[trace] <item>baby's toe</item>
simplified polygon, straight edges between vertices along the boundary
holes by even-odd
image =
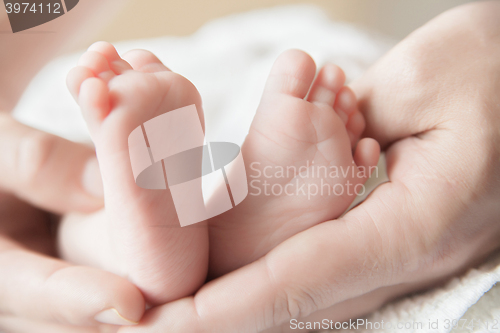
[[[81,66],[77,66],[72,69],[68,74],[66,82],[69,90],[74,99],[78,102],[79,98],[80,90],[82,83],[86,80],[90,78],[95,77],[93,72],[89,68]]]
[[[356,107],[356,98],[354,94],[350,88],[344,86],[339,90],[337,95],[333,106],[335,111],[343,120],[345,125],[346,124],[353,113]]]
[[[132,50],[126,53],[124,57],[127,61],[133,68],[135,70],[147,73],[153,73],[166,71],[170,71],[154,54],[148,51],[144,50],[136,49],[138,50]]]
[[[365,120],[363,116],[360,111],[356,109],[352,114],[350,117],[348,122],[346,126],[351,142],[352,147],[354,147],[359,140],[364,130],[366,125]]]
[[[361,135],[364,130],[365,126],[364,118],[357,108],[357,100],[352,90],[349,87],[345,86],[339,90],[334,103],[334,109],[341,119],[343,120],[350,138],[352,147],[359,141]]]
[[[331,107],[333,107],[337,95],[340,89],[344,86],[345,80],[345,75],[341,68],[333,64],[327,64],[321,68],[309,94],[308,100],[313,103],[320,103],[328,105]],[[345,120],[343,119],[344,123],[346,123],[347,119],[344,114]]]
[[[91,51],[99,53],[106,57],[110,62],[121,60],[121,59],[118,53],[113,45],[107,42],[101,41],[100,41],[91,45],[88,49],[88,51]]]
[[[98,52],[94,51],[86,51],[80,58],[78,62],[78,66],[85,67],[92,71],[94,75],[102,80],[107,83],[116,76],[115,72],[110,68],[108,61],[105,56]]]
[[[84,81],[81,86],[78,100],[84,117],[87,123],[89,130],[93,135],[102,121],[108,114],[110,110],[109,99],[109,93],[108,86],[100,79],[93,77],[94,78],[89,78]]]
[[[365,180],[369,178],[371,174],[378,162],[380,155],[380,147],[379,143],[375,140],[371,138],[365,138],[360,140],[355,150],[353,158],[356,165],[359,168],[363,167],[367,172],[363,175],[365,176]]]
[[[305,98],[309,90],[315,75],[316,66],[313,60],[309,55],[302,51],[296,50],[289,50],[280,55],[274,64],[266,84],[263,99],[270,94],[284,94],[300,98]]]
[[[93,44],[89,47],[88,51],[92,52],[96,52],[100,54],[105,57],[108,63],[110,69],[117,75],[123,74],[126,71],[132,69],[132,66],[123,59],[121,58],[113,45],[107,42],[100,41]]]

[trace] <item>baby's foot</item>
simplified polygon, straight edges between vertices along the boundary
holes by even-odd
[[[210,221],[210,276],[218,276],[260,258],[285,239],[316,224],[339,217],[352,202],[378,161],[380,147],[372,138],[358,141],[365,127],[364,118],[357,109],[355,96],[349,88],[344,86],[345,76],[340,68],[332,64],[323,66],[313,84],[316,68],[313,60],[302,51],[292,50],[284,53],[276,62],[268,79],[260,105],[242,149],[249,183],[249,195],[241,204],[232,210]],[[351,150],[356,147],[354,158]]]
[[[105,196],[105,219],[102,226],[106,233],[101,243],[93,234],[98,247],[104,246],[102,242],[109,243],[109,254],[104,251],[97,253],[97,265],[128,278],[141,289],[150,304],[161,304],[191,294],[205,281],[208,263],[208,236],[206,225],[202,223],[181,229],[169,190],[149,190],[140,188],[135,184],[129,156],[128,137],[133,130],[148,120],[169,111],[195,104],[203,124],[200,95],[194,86],[185,78],[169,70],[151,52],[135,50],[123,56],[128,62],[121,58],[111,44],[100,42],[90,47],[80,60],[79,66],[72,70],[68,77],[68,86],[80,105],[95,145],[103,181]],[[66,253],[78,257],[83,255],[67,249]]]

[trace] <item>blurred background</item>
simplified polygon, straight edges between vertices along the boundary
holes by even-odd
[[[281,5],[303,3],[315,4],[323,8],[332,19],[355,24],[387,35],[396,39],[401,39],[414,30],[443,11],[458,5],[472,1],[469,0],[308,0],[304,1],[266,0],[217,0],[213,1],[197,0],[168,1],[164,0],[131,0],[124,6],[95,38],[112,42],[128,39],[136,39],[169,35],[174,36],[184,36],[193,33],[205,23],[215,18],[251,10]]]

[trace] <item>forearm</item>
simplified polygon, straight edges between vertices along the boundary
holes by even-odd
[[[0,111],[9,111],[13,109],[25,88],[35,74],[49,61],[54,57],[73,46],[76,42],[90,36],[107,23],[120,6],[127,2],[123,0],[83,0],[71,11],[57,19],[35,28],[15,34],[9,33],[11,29],[6,12],[2,7],[0,11],[0,48]]]

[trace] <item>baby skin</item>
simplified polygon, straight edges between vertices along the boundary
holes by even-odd
[[[95,146],[104,188],[105,209],[90,216],[83,221],[76,216],[68,217],[60,229],[60,253],[67,259],[78,263],[97,266],[126,277],[138,287],[150,305],[162,304],[193,293],[202,285],[206,278],[208,263],[208,236],[206,223],[200,223],[194,226],[181,228],[178,220],[173,202],[169,191],[142,189],[135,184],[129,156],[128,137],[133,130],[148,120],[168,111],[195,104],[203,124],[201,99],[197,89],[185,78],[169,70],[150,52],[138,50],[127,53],[123,60],[111,44],[98,41],[80,59],[77,67],[68,74],[67,82],[68,88],[79,104]]]
[[[226,213],[212,219],[209,224],[210,244],[210,277],[217,277],[256,260],[262,257],[273,248],[288,238],[319,223],[337,218],[344,213],[359,192],[363,192],[363,185],[377,164],[380,152],[379,144],[375,140],[367,138],[359,140],[365,126],[364,118],[357,108],[357,100],[351,89],[345,85],[345,75],[338,66],[331,64],[323,66],[316,77],[316,66],[311,57],[302,51],[291,50],[283,53],[276,61],[268,78],[262,98],[248,135],[242,147],[249,186],[249,195],[241,204]]]
[[[181,228],[169,190],[148,190],[140,188],[135,184],[130,164],[127,139],[132,130],[146,121],[166,112],[195,104],[203,124],[201,98],[194,86],[185,78],[169,70],[153,55],[146,51],[132,51],[120,57],[112,45],[100,42],[91,46],[68,76],[68,87],[80,106],[95,145],[104,187],[105,209],[89,216],[70,216],[62,225],[60,235],[61,254],[67,259],[82,264],[94,265],[127,277],[140,288],[149,304],[162,304],[191,294],[205,282],[207,274],[214,278],[261,258],[274,247],[288,238],[316,224],[339,217],[349,206],[377,163],[380,150],[378,143],[371,139],[359,139],[364,129],[364,118],[357,109],[355,95],[345,84],[345,75],[339,67],[330,64],[323,66],[315,79],[316,67],[309,55],[297,50],[287,51],[278,58],[272,69],[258,110],[242,149],[249,185],[249,194],[243,202],[231,210],[208,221]]]

